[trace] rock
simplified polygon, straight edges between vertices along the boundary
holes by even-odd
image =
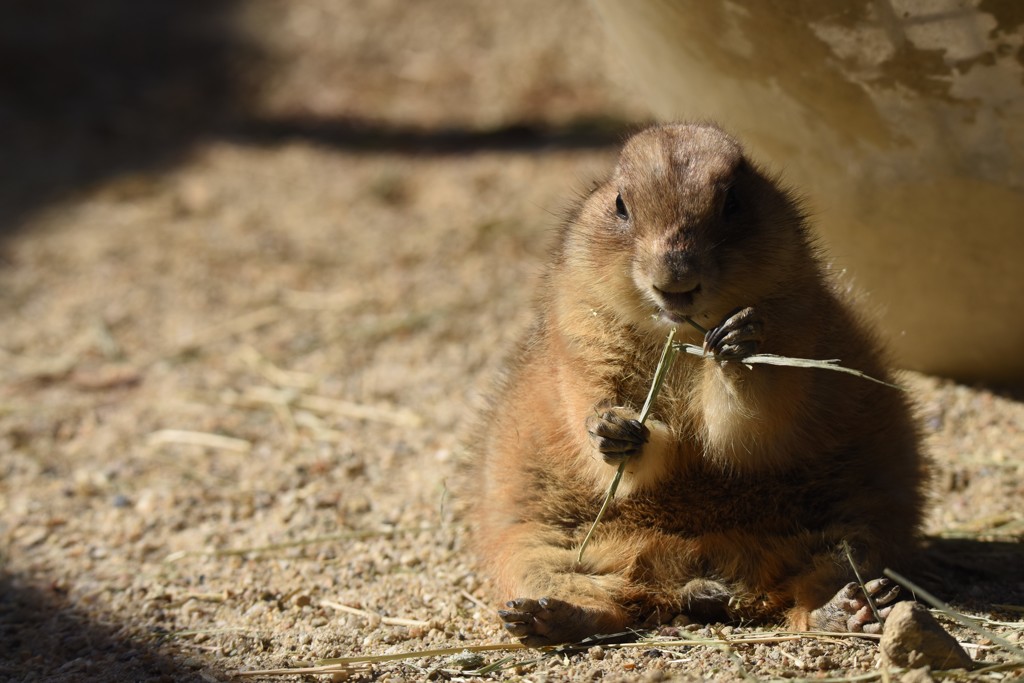
[[[910,602],[897,603],[886,620],[880,646],[883,660],[893,665],[910,668],[929,667],[933,670],[942,670],[972,667],[973,661],[954,638],[948,634],[923,606]]]

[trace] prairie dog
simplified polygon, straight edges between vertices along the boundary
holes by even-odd
[[[587,195],[563,227],[536,300],[536,318],[470,444],[477,488],[471,497],[474,545],[506,607],[498,612],[509,632],[530,645],[564,642],[670,619],[679,613],[700,621],[783,621],[798,630],[877,630],[843,549],[847,543],[863,576],[874,577],[909,560],[923,512],[925,468],[911,411],[900,391],[845,374],[806,368],[743,365],[735,360],[756,352],[836,360],[879,379],[890,380],[878,343],[826,275],[799,204],[774,178],[750,161],[737,141],[712,124],[677,124],[649,128],[627,140],[612,175]],[[645,426],[636,420],[668,332],[676,326],[679,340],[706,345],[715,359],[679,355]],[[576,554],[621,460],[628,460],[623,482],[579,565]],[[899,590],[885,579],[868,582],[868,590],[884,607]],[[705,337],[683,321],[687,317],[709,330]]]

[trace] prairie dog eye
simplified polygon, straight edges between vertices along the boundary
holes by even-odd
[[[616,197],[615,203],[616,211],[616,215],[622,220],[628,220],[629,216],[627,209],[623,200],[620,192]]]

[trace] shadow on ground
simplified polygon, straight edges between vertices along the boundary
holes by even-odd
[[[560,127],[523,123],[487,130],[473,130],[462,128],[426,130],[409,127],[380,125],[367,121],[343,118],[328,119],[309,117],[252,119],[238,120],[231,129],[223,132],[224,137],[248,144],[274,145],[289,139],[298,139],[359,152],[393,152],[442,155],[486,151],[538,152],[547,149],[569,150],[617,147],[639,126],[610,119],[580,119]]]
[[[196,138],[246,105],[252,92],[238,65],[258,58],[257,52],[234,33],[232,19],[240,0],[177,0],[173,2],[138,2],[134,0],[100,0],[84,3],[73,0],[48,0],[44,2],[6,2],[0,12],[0,155],[0,234],[15,231],[27,213],[82,186],[122,172],[159,167],[177,161]]]
[[[123,624],[100,624],[89,621],[71,605],[58,587],[45,590],[21,583],[18,578],[0,572],[0,676],[3,680],[76,681],[132,681],[136,680],[203,681],[197,666],[176,661],[158,653],[155,646],[160,634],[153,634],[152,644],[139,641],[126,633]]]
[[[933,590],[939,598],[951,603],[958,609],[988,611],[995,605],[1024,605],[1024,543],[1018,541],[989,541],[955,538],[929,538],[922,569],[926,587]]]
[[[228,137],[247,144],[274,144],[295,138],[360,151],[396,150],[417,153],[447,153],[489,149],[579,148],[616,144],[622,139],[622,125],[590,120],[556,131],[524,125],[493,131],[416,131],[347,120],[292,119],[266,120],[253,115],[253,105],[272,65],[258,45],[242,34],[237,25],[241,0],[177,0],[170,2],[48,0],[44,2],[5,2],[0,14],[0,237],[18,230],[35,210],[91,184],[119,175],[156,170],[177,164],[198,140],[209,137]]]

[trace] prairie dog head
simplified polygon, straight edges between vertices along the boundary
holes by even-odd
[[[581,254],[577,266],[589,269],[604,306],[630,324],[660,327],[677,324],[686,316],[706,327],[717,325],[728,312],[782,292],[796,277],[813,267],[802,215],[796,201],[747,159],[739,143],[714,125],[678,124],[650,128],[627,140],[612,176],[587,198],[569,239],[568,255]]]

